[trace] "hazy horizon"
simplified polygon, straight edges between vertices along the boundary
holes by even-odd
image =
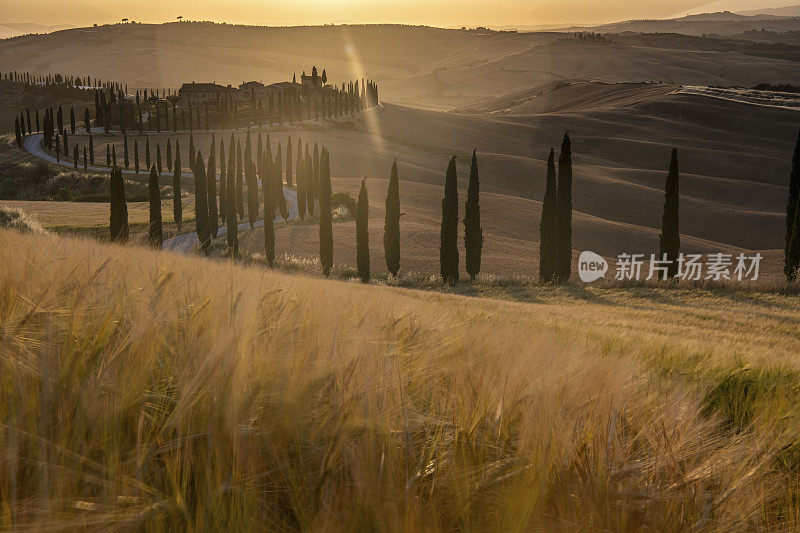
[[[139,22],[158,23],[173,21],[180,15],[185,19],[244,24],[280,26],[333,24],[395,23],[447,27],[470,26],[533,26],[581,24],[596,24],[642,18],[669,18],[689,14],[723,10],[740,11],[781,7],[800,3],[800,0],[776,0],[765,6],[760,0],[660,0],[650,1],[609,0],[600,3],[589,0],[536,0],[524,3],[512,0],[505,0],[489,5],[473,0],[465,3],[452,0],[437,0],[433,2],[389,0],[377,3],[364,0],[353,0],[336,4],[319,0],[300,0],[292,5],[264,5],[256,0],[241,0],[228,4],[199,0],[194,1],[178,0],[165,10],[163,4],[148,0],[137,3],[135,10],[126,5],[117,6],[90,0],[80,0],[67,4],[46,0],[36,0],[22,4],[3,1],[4,20],[0,24],[37,24],[47,26],[87,26],[117,22],[124,18]]]

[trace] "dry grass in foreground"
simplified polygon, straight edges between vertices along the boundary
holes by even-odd
[[[794,296],[589,288],[585,299],[547,287],[548,299],[528,304],[324,280],[53,235],[35,236],[0,230],[0,527],[48,529],[111,528],[154,530],[182,529],[365,530],[679,529],[800,528],[800,429],[798,425],[798,369],[800,306]]]

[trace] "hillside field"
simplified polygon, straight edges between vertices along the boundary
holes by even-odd
[[[0,525],[45,528],[113,527],[152,530],[182,528],[279,529],[376,528],[434,530],[453,529],[680,529],[694,523],[709,529],[751,528],[794,529],[800,526],[797,500],[800,436],[796,415],[800,309],[796,296],[664,289],[539,288],[530,304],[322,280],[170,254],[50,235],[32,237],[2,230],[0,256],[0,445]]]

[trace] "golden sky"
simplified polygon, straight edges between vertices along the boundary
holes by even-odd
[[[137,0],[130,2],[87,0],[26,0],[0,0],[0,22],[32,22],[48,25],[85,25],[110,23],[126,18],[140,22],[160,22],[174,20],[179,15],[188,20],[213,20],[222,22],[279,25],[338,23],[380,23],[385,22],[432,25],[450,27],[488,25],[542,25],[572,23],[597,23],[639,18],[667,18],[693,12],[728,9],[743,10],[799,4],[800,0],[288,0],[170,0]]]

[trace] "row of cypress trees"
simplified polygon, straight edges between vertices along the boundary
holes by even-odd
[[[566,282],[571,275],[572,195],[572,165],[571,140],[567,131],[563,138],[559,161],[558,177],[556,180],[555,159],[554,150],[551,149],[547,164],[546,183],[540,225],[540,253],[539,276],[541,282]]]
[[[800,266],[800,133],[797,139],[793,156],[789,182],[785,221],[786,230],[785,240],[784,273],[788,283],[796,280]]]

